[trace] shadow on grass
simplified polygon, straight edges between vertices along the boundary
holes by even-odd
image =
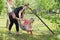
[[[24,33],[22,33],[22,34],[18,36],[14,33],[10,35],[9,33],[8,35],[8,31],[5,29],[2,30],[1,28],[0,33],[0,40],[60,40],[56,38],[58,37],[55,37],[59,34],[56,32],[56,34],[52,35],[49,31],[41,32],[40,31],[39,35],[34,34],[32,35]],[[35,32],[35,31],[34,30],[34,32]],[[37,33],[37,32],[36,31],[36,33]],[[46,35],[46,33],[47,33],[47,34]]]
[[[56,35],[45,34],[41,35],[33,35],[22,33],[22,34],[18,36],[15,34],[11,34],[11,35],[6,33],[4,34],[1,33],[0,36],[0,40],[4,40],[2,39],[7,40],[58,40],[56,37]]]

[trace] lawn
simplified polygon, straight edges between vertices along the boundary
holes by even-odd
[[[20,35],[18,36],[17,37],[15,29],[15,25],[13,26],[12,31],[13,34],[9,35],[11,34],[8,34],[8,30],[9,29],[5,28],[6,20],[6,16],[0,16],[0,40],[60,40],[60,31],[57,31],[60,29],[56,27],[58,26],[54,23],[51,23],[49,20],[42,18],[45,23],[49,26],[49,28],[53,30],[55,34],[53,35],[43,24],[36,16],[29,14],[31,15],[26,14],[28,15],[25,15],[25,18],[29,19],[29,18],[33,17],[35,20],[33,24],[32,23],[33,27],[33,35],[28,34],[24,31],[21,29],[18,31],[23,34]],[[27,17],[26,18],[26,16],[27,16]]]

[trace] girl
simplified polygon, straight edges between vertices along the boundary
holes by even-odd
[[[28,19],[30,20],[23,19],[21,20],[25,22],[23,23],[22,25],[20,20],[20,28],[22,28],[22,29],[27,31],[28,33],[32,34],[32,24],[34,21],[34,19],[32,18]]]
[[[13,6],[13,0],[7,0],[7,7],[6,5],[7,9],[7,14],[8,16],[11,12],[12,14],[13,8],[12,10]],[[8,28],[9,24],[9,16],[7,19],[6,27]]]

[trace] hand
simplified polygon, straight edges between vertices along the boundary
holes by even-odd
[[[18,21],[20,21],[20,18],[17,18]]]

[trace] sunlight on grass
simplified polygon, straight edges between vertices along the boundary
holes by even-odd
[[[45,25],[43,25],[43,23],[36,16],[33,15],[29,15],[28,14],[24,16],[28,16],[25,18],[30,19],[31,17],[33,17],[35,21],[34,21],[34,23],[32,24],[34,26],[32,28],[33,29],[33,35],[28,34],[26,31],[24,31],[21,28],[19,32],[22,33],[21,35],[18,36],[16,35],[16,28],[15,28],[15,25],[13,25],[13,27],[12,27],[12,32],[13,34],[10,35],[8,34],[8,29],[7,28],[5,28],[5,25],[6,25],[6,18],[3,19],[0,19],[0,23],[2,23],[0,24],[0,40],[59,40],[60,39],[60,35],[58,35],[56,34],[56,35],[52,35],[51,32],[45,27]],[[55,24],[51,23],[47,20],[46,19],[43,19],[45,23],[46,22],[46,23],[52,30],[56,30],[55,26],[53,26]],[[53,26],[53,27],[52,26]]]

